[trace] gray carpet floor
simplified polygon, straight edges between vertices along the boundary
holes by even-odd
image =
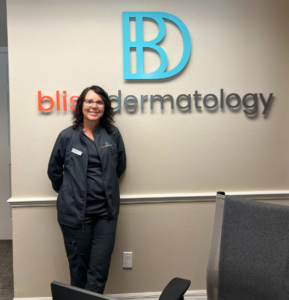
[[[12,241],[10,240],[0,240],[0,300],[12,300],[14,297],[13,270],[12,251]]]

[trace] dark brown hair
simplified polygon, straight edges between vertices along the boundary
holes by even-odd
[[[114,122],[114,114],[113,109],[111,106],[111,102],[108,96],[108,95],[101,87],[92,85],[94,86],[92,86],[87,88],[83,90],[78,99],[76,105],[75,109],[73,112],[72,121],[73,119],[73,127],[75,130],[78,126],[82,126],[83,122],[83,113],[82,111],[83,103],[85,99],[87,92],[91,90],[93,91],[101,97],[104,102],[105,106],[104,113],[100,120],[101,125],[110,133],[112,130],[111,126]]]

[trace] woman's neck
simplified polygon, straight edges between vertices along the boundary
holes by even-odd
[[[99,120],[96,122],[90,122],[86,120],[83,120],[83,131],[89,133],[89,132],[93,132],[98,126],[100,122]]]

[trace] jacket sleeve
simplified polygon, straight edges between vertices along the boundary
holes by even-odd
[[[118,159],[118,163],[117,166],[116,171],[118,178],[122,175],[126,168],[126,156],[124,144],[121,134],[118,131],[117,142]]]
[[[53,189],[58,193],[59,193],[63,180],[64,161],[65,157],[66,146],[66,142],[65,138],[62,133],[60,133],[56,141],[53,149],[51,154],[48,166],[48,171],[47,171],[49,179],[51,180]]]

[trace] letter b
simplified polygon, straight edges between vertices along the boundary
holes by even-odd
[[[53,109],[54,105],[54,101],[53,101],[52,97],[48,96],[43,96],[41,95],[41,91],[38,91],[38,111],[43,111],[47,112]],[[44,108],[42,105],[42,100],[44,99],[48,99],[50,102],[50,106],[48,108]]]
[[[167,78],[175,75],[181,71],[185,66],[189,59],[191,50],[191,42],[188,30],[182,21],[172,14],[161,12],[123,12],[123,53],[124,75],[124,79],[158,79]],[[166,27],[164,19],[170,20],[172,22],[180,29],[183,37],[184,49],[182,58],[178,65],[173,69],[166,72],[166,70],[168,63],[168,59],[165,52],[158,44],[165,37],[166,31]],[[160,56],[161,63],[159,68],[155,71],[150,73],[144,73],[143,56],[144,48],[150,48],[156,51]],[[154,40],[148,41],[143,41],[143,18],[149,18],[155,20],[159,28],[158,36]],[[131,73],[130,52],[131,48],[136,49],[137,68],[136,73]],[[135,18],[136,24],[136,41],[130,41],[130,23],[129,25],[130,18]]]

